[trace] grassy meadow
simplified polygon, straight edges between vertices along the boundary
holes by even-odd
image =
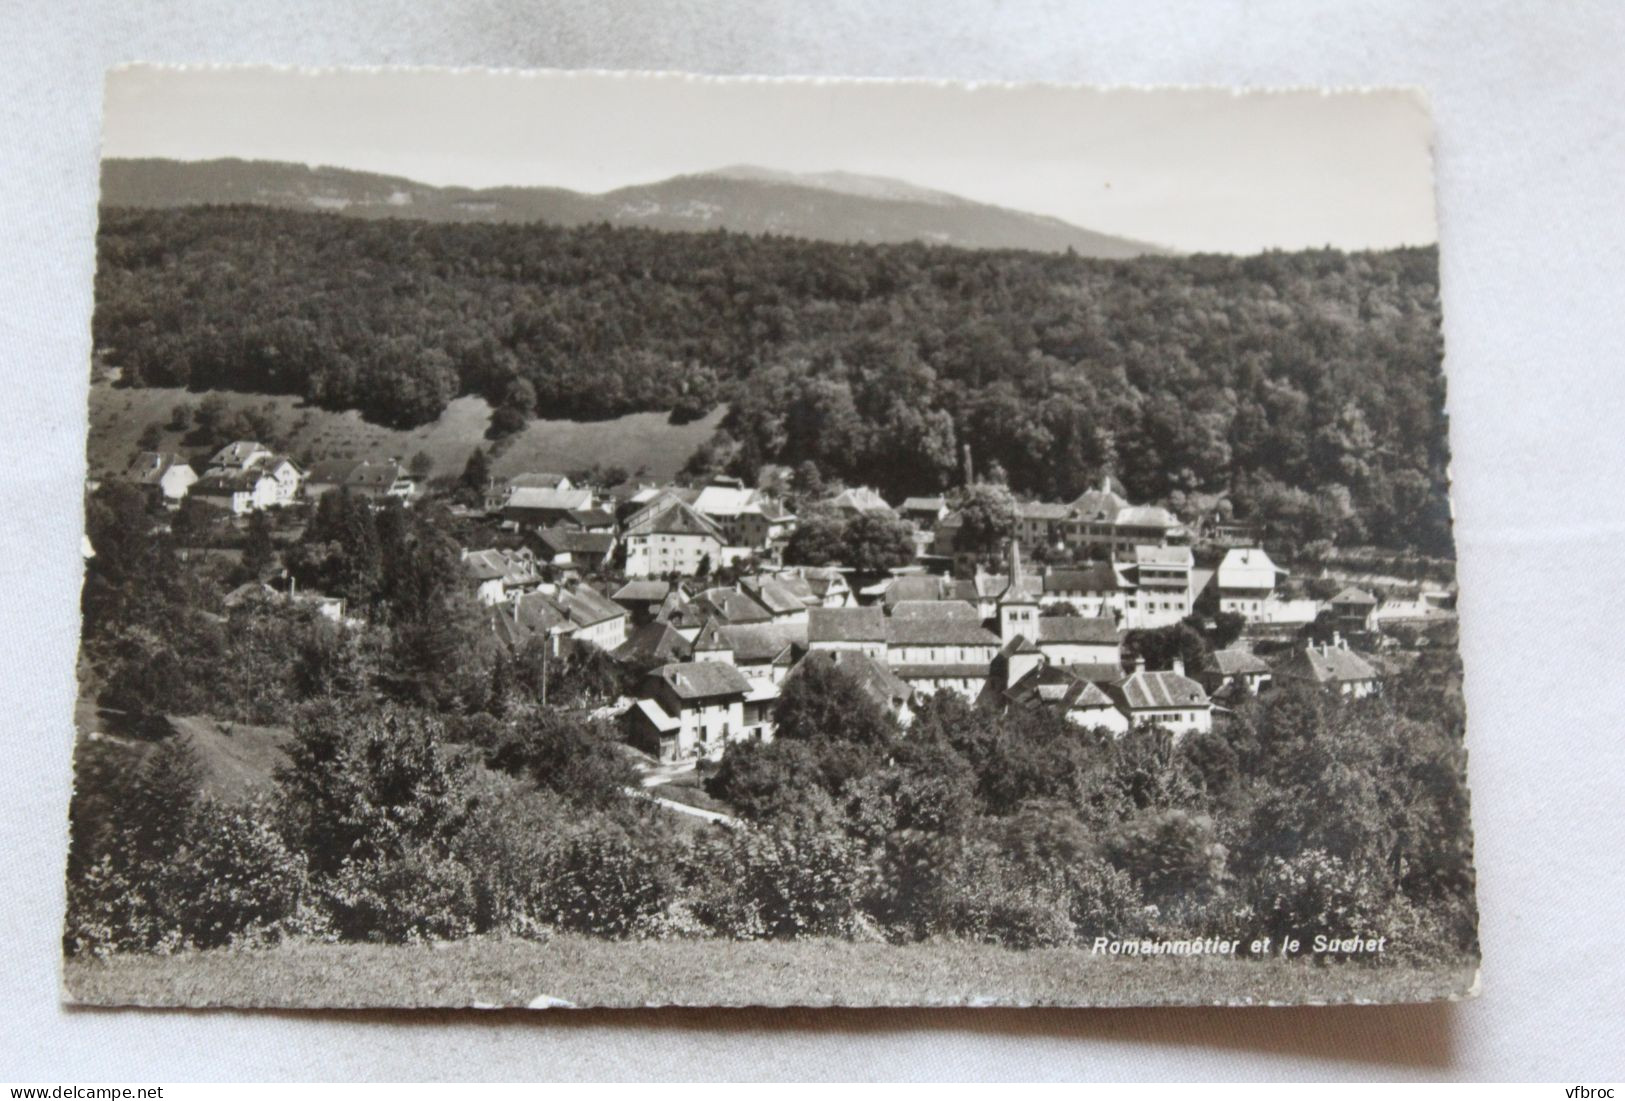
[[[296,397],[217,391],[234,409],[272,404],[283,424],[290,453],[305,460],[407,458],[423,450],[434,459],[437,474],[459,473],[473,448],[492,446],[484,436],[490,423],[491,407],[480,397],[467,396],[454,400],[437,420],[412,430],[396,430],[365,421],[356,411],[336,412],[308,406]],[[631,472],[647,466],[650,479],[666,479],[675,474],[698,446],[709,439],[726,412],[721,406],[702,419],[682,426],[672,425],[663,413],[636,413],[604,421],[534,420],[503,444],[491,464],[499,477],[529,471],[565,471],[598,465],[619,465]],[[93,473],[122,468],[139,450],[137,440],[149,425],[167,426],[174,405],[185,402],[195,406],[202,396],[177,388],[127,388],[98,383],[91,385],[89,401],[89,469]],[[162,448],[189,451],[182,442],[185,433],[164,430]]]
[[[264,950],[217,950],[65,960],[64,984],[68,1000],[89,1005],[293,1007],[525,1007],[534,1003],[627,1008],[655,1005],[768,1006],[900,1006],[1231,1004],[1319,1004],[1428,1001],[1467,995],[1476,984],[1473,965],[1412,968],[1212,957],[1150,958],[1094,957],[1081,948],[1019,950],[955,941],[894,945],[825,939],[741,942],[722,940],[617,941],[561,934],[544,943],[493,937],[410,945],[291,943]]]

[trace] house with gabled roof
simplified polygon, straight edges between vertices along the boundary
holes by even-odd
[[[184,457],[174,452],[143,451],[136,455],[119,476],[119,480],[135,485],[146,493],[153,502],[176,508],[200,478]]]
[[[503,521],[521,528],[547,528],[566,523],[573,512],[593,507],[594,501],[591,489],[577,488],[561,489],[522,486],[511,489],[500,510]]]
[[[1239,692],[1256,695],[1272,677],[1271,666],[1252,651],[1239,648],[1227,648],[1210,654],[1198,676],[1211,698],[1227,697]]]
[[[716,476],[702,488],[692,502],[692,507],[720,528],[727,545],[759,551],[787,538],[794,525],[795,517],[776,500],[759,489],[747,487],[736,477]]]
[[[1091,617],[1065,616],[1040,616],[1036,622],[1036,636],[1033,640],[1048,662],[1057,665],[1111,665],[1121,662],[1121,635],[1114,619],[1110,615]]]
[[[240,515],[274,506],[279,501],[279,485],[274,479],[260,470],[251,467],[243,470],[229,469],[212,469],[190,487],[189,495],[208,504],[224,509],[233,515]]]
[[[1354,699],[1363,698],[1380,692],[1381,676],[1375,666],[1362,655],[1350,649],[1346,639],[1335,632],[1331,642],[1318,644],[1308,642],[1276,667],[1273,678],[1277,684],[1296,682],[1314,685]]]
[[[786,585],[799,596],[810,597],[809,607],[839,608],[855,604],[855,597],[843,571],[835,567],[814,567],[796,566],[779,571],[776,576],[780,582]]]
[[[628,518],[623,528],[622,540],[626,549],[625,573],[630,577],[692,576],[723,566],[725,539],[720,529],[690,506],[674,498],[662,497]]]
[[[713,587],[696,594],[692,601],[706,614],[713,616],[722,624],[746,624],[771,622],[773,618],[770,612],[744,592],[729,587]]]
[[[882,609],[872,606],[855,606],[832,608],[816,607],[809,610],[807,629],[808,647],[812,650],[853,650],[863,652],[881,660],[886,660],[889,634],[887,620]]]
[[[634,578],[628,581],[610,595],[612,600],[628,609],[634,624],[645,624],[654,619],[655,614],[667,599],[672,590],[672,584],[666,580]]]
[[[590,530],[564,525],[557,525],[538,532],[536,537],[544,557],[549,564],[561,567],[569,566],[590,572],[601,571],[615,550],[616,539],[612,531]]]
[[[745,700],[760,691],[741,671],[729,663],[694,661],[663,665],[649,672],[639,698],[626,713],[627,739],[636,747],[663,761],[683,760],[699,756],[718,757],[731,741],[769,739],[772,732],[763,730],[761,724],[746,724]]]
[[[628,611],[588,584],[574,584],[559,591],[554,599],[576,627],[575,642],[589,642],[607,652],[612,652],[625,641],[629,616]]]
[[[826,505],[851,516],[872,513],[896,514],[892,508],[876,490],[865,486],[845,488],[827,500]]]
[[[921,531],[934,531],[935,527],[948,513],[947,501],[942,495],[932,496],[911,496],[906,498],[897,509],[903,519],[909,520]]]
[[[1117,563],[1101,561],[1078,567],[1056,567],[1045,571],[1042,577],[1042,590],[1039,596],[1040,605],[1047,608],[1062,603],[1070,604],[1085,616],[1115,615],[1120,618],[1125,614],[1134,591],[1133,583],[1123,576],[1122,569]]]
[[[1015,680],[1001,693],[1005,706],[1034,710],[1042,708],[1054,710],[1076,725],[1090,729],[1105,729],[1118,736],[1129,730],[1129,718],[1100,683],[1080,675],[1071,668],[1041,664]]]
[[[1191,733],[1205,733],[1212,729],[1212,705],[1207,693],[1199,682],[1185,675],[1182,659],[1175,658],[1172,670],[1146,671],[1142,660],[1135,672],[1120,680],[1101,686],[1127,719],[1129,727],[1154,725],[1169,731],[1177,739]]]
[[[576,626],[568,614],[544,592],[516,593],[510,600],[491,606],[489,614],[493,631],[501,642],[517,651],[538,639],[545,644],[547,652],[556,658],[564,653],[575,636]]]
[[[1375,612],[1379,604],[1378,598],[1370,592],[1355,586],[1348,586],[1332,597],[1328,605],[1338,632],[1357,633],[1373,630],[1376,622]]]
[[[810,588],[803,583],[799,587],[784,578],[768,574],[758,574],[740,578],[739,587],[767,611],[774,622],[806,624],[809,606],[814,602]]]
[[[737,625],[724,625],[713,619],[702,628],[692,645],[693,661],[723,661],[733,665],[753,680],[776,685],[781,683],[807,649],[805,624],[760,623]]]
[[[1127,602],[1126,625],[1135,628],[1153,628],[1174,624],[1190,615],[1194,604],[1191,583],[1194,560],[1189,546],[1134,545],[1132,562],[1126,571],[1134,583],[1133,598]]]
[[[1066,504],[1036,501],[1030,501],[1017,504],[1015,536],[1029,546],[1054,547],[1065,542],[1065,523],[1072,511]]]
[[[257,462],[272,455],[271,449],[256,441],[246,440],[238,440],[225,445],[210,457],[208,464],[209,469],[233,470],[244,471],[257,464]]]
[[[336,491],[344,491],[355,497],[377,500],[387,497],[409,500],[416,491],[416,486],[405,469],[396,460],[361,460],[347,459],[323,461],[313,464],[304,479],[304,491],[307,498],[316,499]]]
[[[617,660],[634,667],[652,666],[692,660],[692,645],[669,622],[652,621],[645,623],[631,631],[625,642],[612,653]]]
[[[476,599],[483,605],[490,606],[511,598],[515,593],[535,589],[542,583],[533,554],[526,548],[511,549],[489,548],[481,550],[469,550],[465,548],[461,553],[461,563],[465,574],[474,586]]]
[[[1229,549],[1217,568],[1213,580],[1219,612],[1239,615],[1249,622],[1265,622],[1271,618],[1271,607],[1279,580],[1287,575],[1287,571],[1277,566],[1262,547],[1250,546]]]

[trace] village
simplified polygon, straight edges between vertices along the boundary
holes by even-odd
[[[1154,724],[1175,739],[1215,729],[1237,700],[1296,680],[1356,699],[1381,691],[1385,657],[1455,617],[1449,585],[1390,587],[1382,594],[1352,583],[1316,600],[1242,523],[1187,524],[1164,506],[1131,503],[1111,476],[1070,502],[1017,502],[996,545],[968,546],[954,495],[911,496],[891,504],[869,487],[841,487],[817,500],[796,502],[800,514],[880,523],[908,533],[910,559],[881,569],[796,561],[797,512],[774,494],[722,475],[693,484],[594,483],[588,478],[538,471],[488,480],[476,500],[450,506],[473,533],[490,537],[460,551],[467,586],[500,642],[514,650],[540,642],[544,654],[561,661],[589,646],[642,674],[640,688],[600,709],[650,765],[715,760],[732,742],[772,740],[775,703],[786,680],[804,663],[828,663],[847,671],[906,728],[915,700],[950,691],[983,708],[1051,708],[1079,726],[1114,733]],[[115,480],[136,485],[169,510],[191,498],[243,525],[256,513],[290,515],[331,493],[411,504],[447,491],[399,461],[338,460],[302,465],[255,441],[239,439],[213,453],[201,473],[177,453],[141,452]],[[342,600],[268,577],[253,580],[224,595],[226,608],[257,600],[303,602],[338,623],[352,622]],[[1126,640],[1184,624],[1216,640],[1195,668],[1178,655],[1154,664]]]

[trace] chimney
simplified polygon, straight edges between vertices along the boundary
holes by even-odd
[[[1339,631],[1334,630],[1331,643],[1332,648],[1336,648],[1340,649],[1345,647],[1345,643],[1341,636]]]
[[[1185,668],[1182,656],[1177,656],[1173,659],[1172,666],[1172,670],[1177,676],[1185,676]]]
[[[1143,655],[1137,655],[1135,661],[1135,673],[1143,673],[1145,670],[1145,659]]]

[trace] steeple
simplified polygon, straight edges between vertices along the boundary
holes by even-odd
[[[1020,636],[1032,642],[1036,637],[1037,601],[1027,589],[1017,541],[1012,537],[1008,553],[1008,583],[999,598],[998,614],[1001,642],[1008,645]]]

